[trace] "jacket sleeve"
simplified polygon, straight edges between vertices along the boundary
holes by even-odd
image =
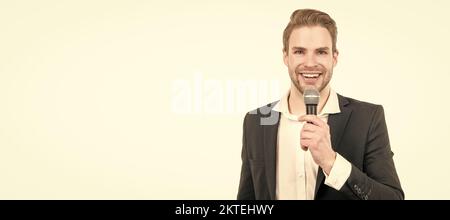
[[[401,188],[400,182],[394,165],[393,156],[390,146],[388,133],[384,113],[383,106],[377,106],[372,118],[371,124],[368,132],[364,156],[363,171],[352,165],[350,176],[340,191],[344,193],[351,198],[356,199],[369,200],[378,199],[385,200],[404,199],[404,193]]]
[[[240,180],[238,191],[237,199],[240,200],[255,200],[255,196],[253,184],[251,171],[250,166],[248,160],[247,148],[246,143],[246,123],[248,116],[248,112],[244,119],[243,128],[242,150],[242,164]]]

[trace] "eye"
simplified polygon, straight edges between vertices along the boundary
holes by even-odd
[[[319,53],[317,54],[322,55],[326,55],[329,53],[326,51],[322,50],[317,52]]]
[[[302,50],[296,50],[295,49],[294,54],[304,54],[304,51]]]

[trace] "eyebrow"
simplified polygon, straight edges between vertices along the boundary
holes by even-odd
[[[306,48],[302,47],[293,47],[290,49],[295,50],[308,50]],[[328,50],[331,48],[327,47],[321,47],[314,50],[319,51],[324,50]]]

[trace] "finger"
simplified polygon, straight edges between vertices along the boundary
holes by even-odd
[[[298,118],[298,120],[301,122],[311,122],[311,123],[316,125],[319,126],[323,126],[325,124],[318,116],[314,115],[303,115]]]
[[[301,122],[309,122],[317,126],[322,127],[326,127],[327,124],[318,117],[319,116],[313,115],[303,115],[298,118],[298,120]]]
[[[302,148],[306,148],[310,149],[311,148],[315,148],[317,145],[317,141],[313,139],[301,139],[300,141],[300,145]]]
[[[304,146],[300,145],[300,148],[302,148],[302,150],[307,151],[308,150],[308,146]]]
[[[301,139],[300,144],[301,149],[305,151],[309,149],[308,148],[310,142],[307,140],[302,140]]]
[[[306,131],[313,132],[317,131],[318,128],[319,127],[313,124],[306,123],[303,125],[302,132]]]
[[[317,147],[318,145],[318,141],[316,139],[312,138],[313,139],[300,139],[300,146],[304,146],[308,148],[309,149],[313,149]]]
[[[302,139],[300,141],[300,147],[304,150],[306,150],[310,148],[310,147],[314,147],[314,140],[310,140]]]
[[[301,132],[300,137],[302,139],[312,139],[317,137],[317,135],[315,133],[311,132]]]

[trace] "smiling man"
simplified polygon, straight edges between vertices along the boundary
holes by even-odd
[[[337,29],[335,21],[326,13],[310,9],[295,10],[283,34],[283,60],[288,69],[291,82],[291,87],[281,100],[247,113],[244,122],[241,175],[238,193],[238,199],[355,199],[404,199],[404,194],[395,167],[382,106],[360,101],[339,95],[331,89],[329,83],[338,60],[338,51],[336,47]],[[319,91],[318,115],[307,115],[303,95],[307,87],[313,87]]]

